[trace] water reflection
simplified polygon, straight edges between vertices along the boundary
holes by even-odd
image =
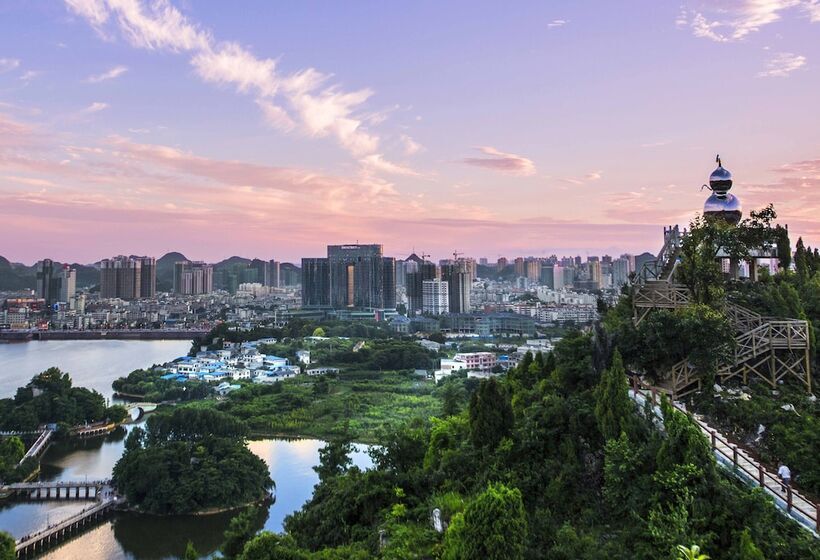
[[[113,392],[111,385],[114,379],[127,374],[136,369],[164,363],[187,353],[190,348],[190,341],[143,341],[95,340],[91,341],[33,341],[22,343],[0,344],[0,363],[4,364],[0,372],[0,398],[13,397],[17,388],[27,383],[35,375],[51,367],[57,367],[71,375],[74,385],[96,390],[109,399]]]
[[[86,560],[121,559],[138,560],[176,558],[182,555],[189,539],[204,557],[215,556],[230,520],[238,511],[205,516],[157,516],[129,513],[117,513],[100,525],[46,553],[43,557],[53,560],[68,558],[82,558]],[[319,450],[325,442],[309,439],[267,439],[248,442],[249,448],[267,463],[272,479],[276,481],[276,501],[263,509],[258,524],[259,528],[278,532],[282,530],[285,517],[302,506],[310,497],[319,477],[311,468],[319,462]],[[41,474],[41,480],[74,480],[107,478],[122,452],[127,428],[122,428],[120,432],[101,438],[64,442],[52,446],[44,456]],[[83,507],[83,502],[62,502],[28,503],[14,502],[0,507],[0,526],[9,531],[17,538],[42,527],[47,522],[66,517]],[[357,446],[351,458],[354,464],[364,469],[372,465],[365,446]]]

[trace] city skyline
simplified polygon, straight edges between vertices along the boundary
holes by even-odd
[[[93,262],[112,254],[161,254],[181,250],[189,259],[213,262],[235,255],[275,257],[285,263],[320,254],[327,243],[379,241],[388,255],[404,258],[415,250],[443,258],[456,250],[475,257],[622,254],[656,250],[664,225],[685,224],[704,207],[701,189],[720,151],[747,213],[772,201],[793,237],[820,244],[820,123],[813,92],[818,90],[820,6],[810,1],[638,3],[628,6],[527,3],[502,11],[491,3],[401,6],[302,4],[284,10],[258,0],[230,13],[218,5],[177,1],[71,0],[35,3],[13,0],[0,9],[0,236],[7,240],[0,253],[13,261]]]

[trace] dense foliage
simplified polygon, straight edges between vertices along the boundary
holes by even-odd
[[[211,393],[211,389],[207,383],[190,380],[183,383],[173,380],[161,379],[166,372],[160,369],[153,369],[147,370],[139,369],[133,371],[125,377],[121,377],[113,381],[112,386],[115,392],[130,397],[135,397],[145,401],[158,402],[176,400],[192,400],[205,398]]]
[[[11,535],[3,531],[0,531],[0,560],[12,560],[16,559],[15,541]]]
[[[69,375],[56,368],[49,369],[33,377],[30,383],[18,389],[14,399],[0,399],[0,430],[12,430],[29,431],[37,429],[41,424],[60,424],[69,427],[91,422],[102,421],[113,415],[119,416],[122,411],[106,409],[104,398],[98,392],[73,386]]]
[[[365,472],[348,465],[343,444],[335,442],[322,453],[321,478],[309,503],[285,520],[286,535],[261,534],[247,543],[241,558],[443,558],[648,559],[678,559],[683,545],[690,553],[698,547],[714,560],[742,560],[762,554],[766,559],[820,558],[820,550],[813,537],[780,514],[763,494],[745,487],[715,466],[707,441],[688,417],[665,406],[662,431],[625,396],[627,383],[622,363],[588,335],[573,333],[558,345],[553,356],[531,356],[505,378],[481,381],[466,407],[454,407],[428,421],[418,419],[380,435],[380,446],[373,450],[374,468]],[[446,529],[440,534],[431,527],[431,511],[438,507]]]
[[[348,437],[359,442],[375,442],[378,430],[414,417],[427,418],[440,410],[439,400],[432,395],[436,390],[432,383],[409,372],[345,370],[334,376],[299,376],[268,385],[248,384],[233,392],[222,402],[206,401],[187,406],[212,407],[245,421],[254,435],[280,435],[285,434],[329,438]]]
[[[151,513],[168,514],[188,513],[215,508],[234,507],[262,499],[272,484],[266,464],[243,445],[247,428],[243,423],[228,415],[214,410],[186,408],[179,408],[170,413],[160,413],[149,417],[145,431],[138,427],[132,429],[126,440],[124,454],[114,467],[113,476],[116,486],[127,498],[132,506]]]

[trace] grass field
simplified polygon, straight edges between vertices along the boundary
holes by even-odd
[[[299,376],[266,386],[249,384],[233,392],[223,401],[199,401],[185,406],[214,406],[243,420],[250,426],[253,435],[264,436],[286,435],[315,437],[325,439],[340,437],[363,443],[378,443],[378,434],[381,429],[418,417],[427,418],[441,413],[441,402],[434,394],[435,387],[432,381],[416,376],[409,372],[396,372],[342,371],[336,378]]]

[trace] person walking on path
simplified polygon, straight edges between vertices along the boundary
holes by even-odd
[[[778,470],[778,475],[781,481],[781,491],[785,493],[790,485],[791,476],[791,472],[788,466],[782,463],[780,463]]]

